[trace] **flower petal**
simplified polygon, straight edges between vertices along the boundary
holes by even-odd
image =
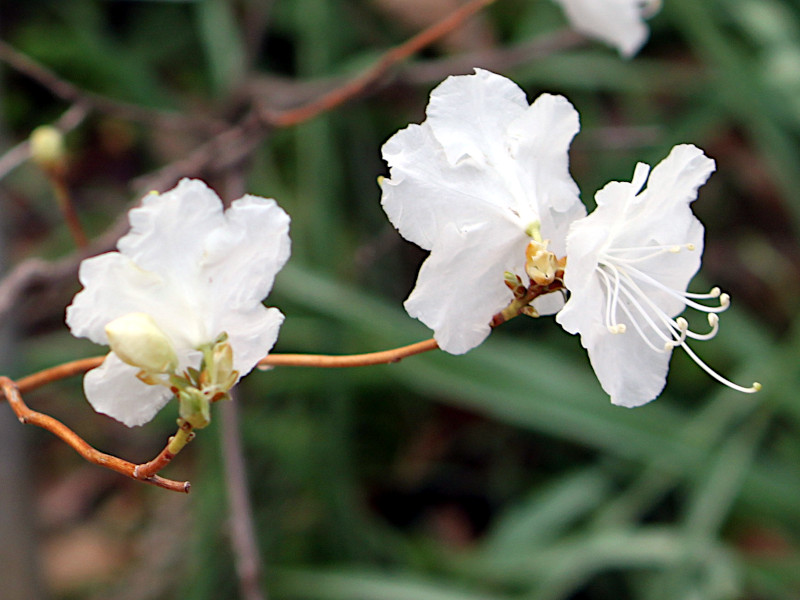
[[[203,324],[197,321],[189,300],[183,294],[183,287],[172,280],[166,280],[157,274],[140,268],[128,257],[117,252],[110,252],[82,261],[79,271],[79,278],[84,287],[75,297],[66,312],[66,322],[75,337],[86,337],[99,344],[108,344],[104,325],[115,319],[130,313],[141,312],[149,314],[160,328],[172,339],[178,349],[195,347],[195,340],[204,338]]]
[[[235,349],[233,357],[233,368],[239,372],[240,378],[250,372],[257,362],[268,354],[276,342],[280,328],[284,320],[284,316],[277,308],[267,308],[260,304],[256,304],[248,309],[233,310],[226,312],[219,322],[222,331],[226,331],[231,346]]]
[[[454,166],[448,163],[443,148],[434,137],[428,123],[412,125],[394,135],[383,147],[383,156],[391,168],[391,178],[382,181],[382,205],[390,220],[405,238],[427,250],[431,249],[439,234],[447,223],[468,227],[490,220],[515,218],[508,208],[513,204],[512,195],[496,171],[484,168],[472,161],[464,161]]]
[[[565,306],[556,316],[556,321],[568,332],[574,334],[579,333],[582,346],[587,349],[591,364],[602,387],[611,397],[612,403],[628,407],[635,407],[646,403],[657,397],[664,387],[671,351],[655,352],[634,329],[630,328],[623,333],[611,334],[604,323],[604,290],[596,277],[589,277],[581,292],[574,292]]]
[[[579,217],[585,215],[585,209],[579,199],[580,192],[569,172],[569,147],[580,126],[578,112],[565,97],[542,93],[524,113],[509,125],[510,150],[515,166],[515,177],[519,180],[528,205],[533,207],[542,220],[542,235],[547,239],[551,235],[544,221],[544,215],[577,211]],[[562,243],[566,234],[566,226],[560,239]],[[564,252],[562,248],[552,248],[558,252]],[[566,222],[567,227],[572,219]]]
[[[486,70],[476,69],[474,75],[450,76],[432,91],[426,111],[427,121],[435,138],[442,147],[450,165],[455,165],[465,156],[469,156],[482,166],[495,166],[509,159],[505,139],[505,133],[508,125],[522,114],[528,107],[525,93],[511,80]]]
[[[213,231],[207,238],[200,266],[204,281],[208,286],[207,294],[213,302],[212,314],[223,314],[228,310],[234,310],[261,302],[270,292],[276,275],[286,262],[290,254],[289,217],[274,200],[251,196],[246,196],[234,202],[226,212],[224,225]]]
[[[451,224],[446,225],[430,255],[421,268],[415,288],[404,305],[411,316],[419,319],[434,331],[434,336],[442,349],[453,354],[462,354],[480,344],[490,333],[490,323],[493,316],[508,305],[513,296],[503,283],[504,271],[524,272],[524,253],[528,240],[525,234],[504,221],[487,221],[470,229],[461,229]]]
[[[141,425],[150,421],[158,411],[166,405],[173,396],[168,388],[158,385],[148,385],[136,378],[137,368],[122,362],[114,353],[110,353],[100,366],[86,373],[84,380],[84,392],[89,402],[96,411],[107,415],[121,422],[129,427]]]
[[[196,273],[204,252],[205,237],[224,223],[222,203],[217,194],[202,181],[194,179],[182,179],[175,188],[162,194],[153,193],[143,197],[142,205],[129,211],[130,231],[120,239],[117,245],[118,249],[133,260],[140,268],[172,278],[191,279]]]
[[[641,0],[555,0],[564,10],[574,29],[590,37],[598,39],[617,48],[621,55],[630,57],[637,53],[647,39],[649,31],[643,19],[646,12],[650,12],[657,3],[652,0],[645,1]]]

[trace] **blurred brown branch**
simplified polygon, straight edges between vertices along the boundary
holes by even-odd
[[[370,85],[375,83],[393,67],[449,33],[455,30],[474,14],[496,0],[472,0],[455,10],[446,17],[412,37],[405,42],[385,52],[375,64],[338,87],[300,107],[281,111],[277,111],[264,107],[258,113],[265,123],[274,127],[288,127],[307,121],[344,103],[362,94]]]
[[[43,65],[22,53],[0,39],[0,61],[37,82],[59,98],[70,103],[79,103],[94,110],[132,121],[144,123],[152,126],[178,129],[219,131],[225,127],[224,123],[208,116],[186,116],[180,113],[149,108],[112,99],[83,89],[60,77]]]

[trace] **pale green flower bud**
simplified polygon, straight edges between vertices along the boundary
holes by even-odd
[[[108,323],[105,328],[111,350],[124,362],[132,366],[140,368],[147,373],[171,373],[178,367],[178,358],[172,342],[158,326],[150,315],[143,313],[129,313]]]
[[[214,345],[212,356],[212,364],[208,366],[208,371],[211,385],[215,386],[222,391],[227,391],[231,389],[238,379],[238,372],[233,369],[233,350],[229,342],[221,342]]]
[[[43,168],[49,170],[59,170],[64,168],[66,156],[63,134],[57,128],[47,125],[43,125],[35,129],[31,134],[29,139],[30,143],[30,149],[33,160]]]

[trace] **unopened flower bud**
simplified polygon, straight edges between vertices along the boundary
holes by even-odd
[[[233,369],[233,350],[230,343],[225,341],[216,344],[213,349],[212,356],[212,364],[208,367],[208,371],[211,385],[215,386],[221,391],[227,391],[231,389],[238,379],[238,372]]]
[[[158,326],[150,315],[143,313],[129,313],[108,323],[105,328],[111,349],[123,362],[141,369],[147,373],[171,373],[178,367],[178,358],[172,342]]]
[[[59,171],[64,169],[66,156],[63,134],[56,128],[48,125],[44,125],[34,129],[29,138],[31,156],[36,163],[46,170],[53,171]]]
[[[547,249],[548,241],[543,242],[532,240],[528,245],[526,249],[526,261],[525,268],[526,272],[532,281],[539,285],[547,285],[553,282],[557,271],[559,267],[557,257]]]

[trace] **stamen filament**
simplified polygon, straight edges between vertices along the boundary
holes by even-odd
[[[733,382],[725,378],[710,367],[696,355],[692,349],[686,343],[682,343],[681,346],[697,365],[713,378],[724,385],[732,389],[745,393],[754,393],[761,390],[762,386],[759,382],[755,382],[749,387],[744,387]]]
[[[719,314],[730,306],[730,298],[717,287],[704,294],[685,292],[681,293],[666,286],[654,278],[631,266],[636,260],[614,259],[607,253],[605,257],[611,260],[601,260],[596,271],[602,284],[606,289],[605,324],[610,333],[620,334],[625,332],[625,325],[617,320],[618,311],[622,312],[648,347],[657,352],[668,352],[680,346],[697,365],[717,381],[735,390],[746,393],[752,393],[761,389],[761,383],[755,382],[749,388],[733,383],[709,367],[688,345],[687,339],[706,341],[714,337],[719,331]],[[711,330],[705,333],[694,332],[689,327],[688,321],[683,317],[671,318],[641,288],[640,283],[645,283],[684,303],[684,305],[706,313]],[[707,306],[695,301],[717,299],[720,306]],[[665,344],[660,349],[651,338],[653,334]]]

